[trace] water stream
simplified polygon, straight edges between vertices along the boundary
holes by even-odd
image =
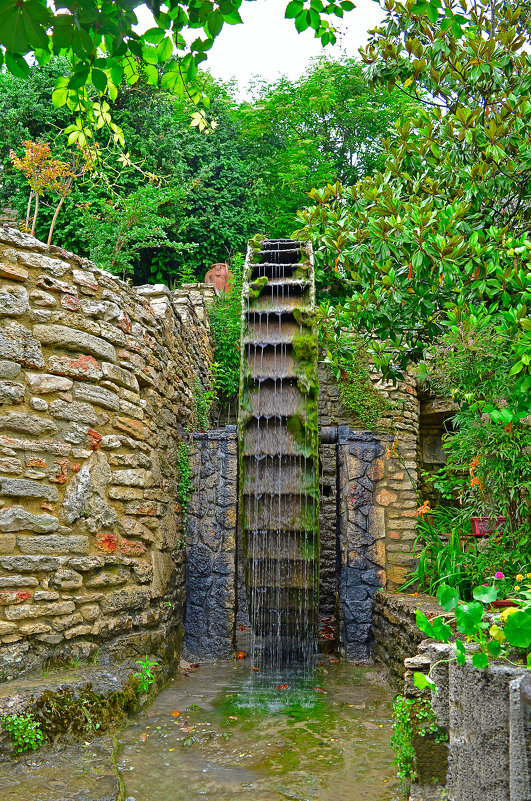
[[[157,698],[149,710],[121,734],[117,761],[129,801],[237,801],[281,801],[286,798],[301,801],[397,801],[401,798],[392,762],[393,754],[388,744],[391,731],[391,692],[376,670],[328,661],[328,656],[313,673],[284,670],[280,673],[252,672],[248,663],[202,665],[175,679]]]

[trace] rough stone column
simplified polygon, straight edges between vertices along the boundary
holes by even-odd
[[[340,560],[339,595],[341,644],[347,658],[354,660],[366,660],[372,658],[372,607],[374,593],[385,584],[385,529],[383,515],[373,505],[374,490],[379,468],[378,460],[383,450],[380,440],[372,432],[352,431],[346,426],[339,426],[337,452],[338,484],[338,521]]]
[[[237,426],[226,426],[225,429],[193,434],[191,454],[192,482],[194,488],[188,508],[186,558],[185,653],[189,659],[206,661],[229,657],[234,650],[236,593],[236,534],[238,486]]]

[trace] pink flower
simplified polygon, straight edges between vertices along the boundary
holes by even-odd
[[[497,579],[502,579],[504,578],[504,574],[501,572],[499,571],[495,573],[494,577]]]

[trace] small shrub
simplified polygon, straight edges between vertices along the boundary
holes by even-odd
[[[9,734],[16,751],[21,752],[38,749],[43,743],[45,738],[38,721],[30,714],[13,714],[0,717],[0,721],[3,727]]]
[[[147,655],[143,659],[135,661],[140,667],[140,671],[132,675],[139,680],[138,681],[137,693],[147,693],[151,685],[154,683],[155,679],[152,671],[154,667],[158,666],[158,661],[150,659]]]

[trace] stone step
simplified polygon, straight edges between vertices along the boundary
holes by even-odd
[[[295,378],[272,378],[258,381],[250,390],[248,397],[252,412],[255,417],[279,415],[288,416],[304,412],[307,400],[307,396],[298,389],[297,382]]]
[[[313,490],[315,480],[313,460],[307,460],[302,456],[292,457],[266,456],[262,458],[251,456],[244,459],[243,480],[243,494],[250,494],[273,493],[296,494]]]
[[[260,253],[260,262],[277,263],[299,263],[301,256],[301,248],[299,244],[294,244],[292,240],[290,243],[265,243]]]
[[[270,343],[270,344],[291,342],[294,336],[308,333],[308,329],[304,326],[296,321],[291,313],[279,313],[275,311],[259,311],[251,310],[247,316],[247,332],[244,336],[244,343],[254,342],[258,344],[265,343]]]
[[[301,307],[302,308],[309,307],[310,301],[309,284],[296,281],[290,284],[286,282],[267,284],[263,289],[258,297],[250,300],[249,305],[249,311],[286,311]]]
[[[250,343],[245,346],[246,352],[246,360],[251,377],[256,379],[275,378],[296,378],[295,364],[291,345],[289,343],[271,344],[262,344]]]
[[[269,280],[281,278],[291,278],[293,274],[299,265],[298,262],[292,263],[281,263],[265,261],[259,264],[253,265],[251,273],[251,280],[255,280],[257,278],[267,276]]]
[[[279,424],[278,418],[253,418],[247,425],[243,434],[242,456],[304,456],[304,443],[297,440],[285,426]]]
[[[314,533],[310,531],[281,531],[259,530],[246,532],[247,554],[249,559],[284,559],[293,560],[314,558]]]
[[[315,530],[317,526],[316,521],[317,515],[315,499],[309,495],[283,495],[279,496],[273,495],[251,496],[243,495],[243,513],[245,517],[245,530],[258,530],[263,529],[287,531]]]

